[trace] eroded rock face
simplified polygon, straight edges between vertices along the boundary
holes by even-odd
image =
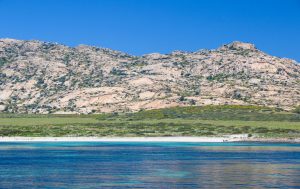
[[[39,41],[26,41],[10,39],[0,39],[0,111],[24,113],[53,113],[57,112],[78,113],[94,113],[120,111],[137,111],[141,109],[149,109],[176,106],[219,104],[250,104],[271,106],[289,109],[300,104],[300,66],[295,61],[271,56],[259,51],[253,44],[237,42],[225,45],[215,50],[203,50],[191,53],[180,51],[176,51],[165,55],[157,53],[150,54],[139,57],[108,49],[87,46],[83,45],[73,48],[53,43],[47,43]]]
[[[229,49],[238,50],[256,50],[255,46],[253,44],[249,43],[244,43],[236,41],[228,45]]]
[[[241,51],[258,51],[258,49],[256,49],[255,45],[250,43],[245,43],[237,41],[235,41],[229,44],[226,44],[217,49],[218,50],[228,51],[232,50]]]

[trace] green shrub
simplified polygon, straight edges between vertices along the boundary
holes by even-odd
[[[298,106],[292,111],[295,113],[300,114],[300,106]]]
[[[8,62],[6,58],[0,57],[0,67],[1,67]]]

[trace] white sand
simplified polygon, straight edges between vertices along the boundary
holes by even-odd
[[[28,142],[32,141],[43,142],[56,142],[54,141],[63,142],[96,142],[217,142],[238,141],[242,139],[243,138],[235,137],[0,137],[0,142]]]

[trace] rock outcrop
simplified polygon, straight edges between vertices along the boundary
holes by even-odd
[[[10,39],[0,39],[0,112],[28,113],[93,113],[121,111],[137,111],[143,109],[153,109],[176,106],[220,104],[248,104],[269,106],[290,109],[300,104],[300,65],[293,60],[271,56],[257,49],[253,44],[238,42],[231,43],[214,50],[203,50],[195,52],[189,52],[175,51],[169,54],[163,54],[155,53],[142,56],[133,56],[113,50],[82,45],[73,48],[58,44],[38,41],[26,41]]]

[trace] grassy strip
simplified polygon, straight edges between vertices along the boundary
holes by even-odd
[[[79,124],[94,123],[98,123],[99,121],[93,118],[88,118],[82,117],[84,118],[78,117],[35,117],[37,118],[31,117],[27,117],[29,118],[23,117],[19,117],[21,118],[0,118],[0,126],[34,126],[41,125],[39,126],[46,125],[62,125]]]
[[[113,114],[91,115],[30,115],[0,114],[0,136],[25,136],[29,137],[38,136],[51,136],[55,137],[66,136],[217,136],[229,134],[255,134],[264,137],[280,137],[285,138],[296,137],[300,137],[300,120],[298,120],[299,115],[294,113],[286,112],[264,107],[244,106],[210,106],[206,107],[195,107],[173,108],[157,110],[144,111],[131,114]],[[229,119],[230,115],[232,119]]]
[[[269,136],[276,137],[300,137],[300,132],[299,125],[292,125],[287,129],[284,122],[275,126],[271,124],[267,125],[261,122],[253,122],[241,121],[235,122],[213,121],[205,120],[201,122],[201,120],[193,121],[195,120],[185,120],[170,122],[173,120],[164,120],[156,121],[150,120],[152,121],[134,121],[130,122],[112,121],[108,121],[95,123],[55,124],[50,124],[36,125],[20,125],[16,126],[6,125],[0,126],[0,136],[57,136],[55,137],[63,136],[219,136],[229,134],[241,134],[245,133],[252,134],[256,134],[267,137]]]

